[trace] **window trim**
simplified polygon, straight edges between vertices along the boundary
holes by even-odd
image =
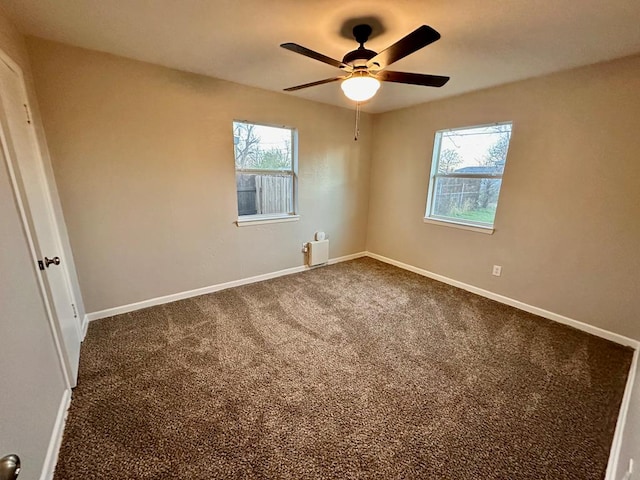
[[[249,169],[238,169],[235,165],[235,147],[233,152],[234,164],[234,178],[237,173],[260,174],[291,175],[292,181],[292,212],[246,215],[239,215],[239,212],[236,213],[237,218],[235,223],[238,227],[243,226],[296,221],[300,218],[298,202],[298,129],[288,125],[259,122],[242,119],[232,119],[232,134],[234,133],[233,126],[236,123],[242,123],[289,130],[291,134],[291,170]],[[237,197],[236,199],[236,211],[238,208]],[[237,193],[237,183],[236,185],[236,195]]]
[[[448,227],[451,227],[490,235],[494,233],[495,229],[494,227],[488,227],[480,225],[470,224],[472,223],[457,222],[446,219],[435,218],[431,217],[432,218],[424,218],[423,221],[425,223]]]
[[[435,197],[434,192],[437,178],[462,178],[485,179],[503,179],[504,173],[500,174],[470,174],[466,173],[450,174],[438,174],[438,168],[441,150],[442,138],[443,133],[479,128],[483,128],[504,125],[510,125],[513,133],[513,121],[498,122],[445,129],[439,130],[435,132],[427,196],[425,212],[423,220],[426,223],[458,228],[492,235],[495,230],[495,217],[493,223],[477,222],[471,220],[454,218],[435,215],[431,213],[434,205]]]
[[[263,214],[259,215],[245,215],[237,219],[235,223],[238,227],[242,227],[256,225],[261,225],[274,223],[278,223],[298,221],[300,219],[300,215],[296,214]]]

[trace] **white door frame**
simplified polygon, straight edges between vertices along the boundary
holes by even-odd
[[[37,266],[39,261],[29,210],[26,206],[26,196],[22,186],[17,160],[6,137],[8,131],[8,118],[4,110],[0,108],[0,147],[7,166],[11,183],[14,190],[17,204],[33,262],[32,268],[37,270],[38,285],[44,301],[45,308],[58,357],[64,376],[67,388],[75,386],[76,380],[72,375],[67,364],[67,354],[60,336],[60,327],[57,318],[52,309],[50,297],[42,275]],[[43,184],[41,185],[54,229],[58,232],[60,231],[59,224],[55,215],[55,210],[51,202],[51,192],[48,184],[49,180],[43,167],[43,157],[34,128],[33,135],[33,147],[43,171]],[[28,111],[31,112],[29,97],[22,69],[0,48],[0,59],[8,65],[18,76]],[[71,297],[75,300],[75,293],[69,273],[65,265],[64,274]],[[78,318],[78,339],[82,340],[82,319]],[[58,233],[55,242],[59,244],[62,251],[61,239]]]

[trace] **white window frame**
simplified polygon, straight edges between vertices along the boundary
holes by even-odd
[[[239,169],[236,167],[235,148],[233,153],[234,165],[234,180],[237,173],[252,174],[277,174],[290,173],[292,178],[292,212],[272,214],[239,215],[239,211],[237,216],[236,225],[240,227],[245,226],[296,221],[300,218],[298,211],[298,132],[296,128],[287,125],[273,124],[244,120],[233,119],[232,124],[232,135],[233,133],[233,123],[242,123],[275,128],[286,129],[291,132],[291,154],[292,165],[291,170],[248,169]],[[238,208],[237,191],[237,182],[236,185],[236,208]]]
[[[513,133],[513,121],[505,121],[494,123],[459,127],[440,130],[435,133],[434,146],[432,156],[431,166],[424,221],[426,223],[463,229],[480,233],[493,234],[495,221],[491,224],[463,219],[458,220],[448,217],[435,216],[432,212],[434,206],[435,198],[434,192],[437,178],[462,178],[485,179],[498,179],[502,180],[504,174],[471,174],[461,173],[439,174],[438,171],[441,149],[442,134],[455,131],[503,125],[510,125]]]

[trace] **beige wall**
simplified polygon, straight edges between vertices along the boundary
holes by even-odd
[[[4,53],[10,57],[24,70],[28,70],[29,61],[26,46],[22,36],[15,27],[1,7],[0,8],[0,45]]]
[[[611,62],[511,84],[376,116],[374,122],[370,208],[367,243],[368,250],[532,305],[640,340],[640,93],[640,55]],[[423,223],[434,134],[439,129],[513,120],[513,131],[493,235]],[[491,276],[492,264],[503,265],[502,277]]]
[[[4,155],[0,151],[0,217],[2,222],[0,256],[0,369],[4,380],[3,391],[0,395],[0,456],[10,453],[18,453],[24,466],[21,478],[39,478],[52,434],[55,420],[66,385],[64,379],[49,323],[45,315],[43,299],[36,283],[35,271],[9,177]],[[23,39],[0,9],[0,50],[21,66],[27,78],[29,74],[27,54]],[[34,98],[29,91],[32,103]]]
[[[315,230],[325,230],[330,237],[330,257],[337,257],[362,251],[365,247],[368,201],[371,119],[363,114],[362,141],[353,142],[354,111],[318,104],[276,93],[32,38],[28,42],[37,92],[87,311],[93,312],[183,291],[303,265],[302,243],[311,240]],[[297,127],[299,134],[299,221],[238,228],[234,223],[237,216],[231,120],[238,119]]]

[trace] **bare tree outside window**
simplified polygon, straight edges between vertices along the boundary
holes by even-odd
[[[444,174],[453,172],[462,162],[462,158],[459,153],[455,150],[451,149],[446,149],[441,151],[440,158],[438,165],[438,173],[444,173]]]
[[[255,125],[247,123],[234,122],[234,136],[235,158],[236,169],[243,169],[247,168],[255,162],[260,142],[260,138],[256,134],[255,129]]]

